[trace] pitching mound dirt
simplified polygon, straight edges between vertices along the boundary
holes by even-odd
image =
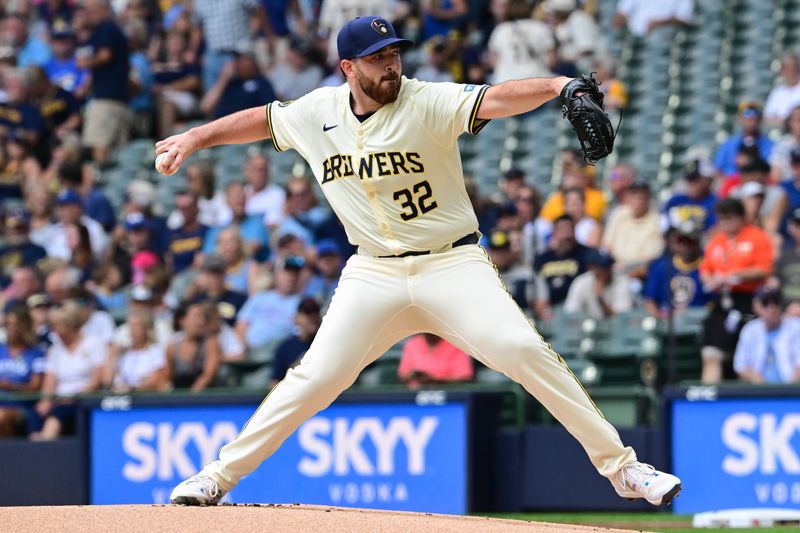
[[[301,532],[340,533],[409,533],[424,532],[493,533],[542,532],[551,533],[574,532],[621,532],[630,530],[615,530],[596,527],[471,517],[296,505],[226,505],[210,508],[171,506],[124,505],[114,506],[14,507],[0,508],[0,521],[3,530],[18,533],[67,532],[96,533],[134,532],[138,533],[161,532],[209,532],[218,533],[230,531],[244,532],[295,533]]]

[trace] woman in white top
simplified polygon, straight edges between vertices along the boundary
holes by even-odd
[[[154,324],[152,314],[143,309],[135,309],[129,313],[127,321],[130,329],[131,343],[127,348],[112,346],[106,367],[104,382],[116,392],[125,392],[147,390],[162,390],[168,388],[165,347],[155,341]]]
[[[70,300],[60,307],[53,309],[50,313],[50,322],[56,337],[54,342],[47,354],[46,369],[42,391],[44,397],[35,405],[35,410],[43,419],[42,429],[31,434],[31,440],[51,440],[66,432],[74,425],[75,415],[75,407],[69,398],[76,395],[92,392],[101,387],[102,369],[106,359],[106,344],[98,339],[84,335],[81,331],[86,317],[80,305]]]

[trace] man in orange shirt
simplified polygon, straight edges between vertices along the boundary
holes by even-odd
[[[704,334],[702,354],[703,363],[702,378],[703,383],[718,383],[723,377],[723,361],[730,362],[730,354],[734,351],[742,326],[752,315],[752,304],[753,294],[772,272],[774,254],[769,235],[761,229],[746,222],[744,206],[738,199],[727,198],[718,202],[714,209],[717,216],[719,230],[707,244],[700,270],[701,279],[706,290],[715,296],[711,311],[704,324]]]

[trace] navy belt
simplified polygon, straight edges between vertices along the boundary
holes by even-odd
[[[452,243],[451,247],[454,248],[466,245],[477,244],[479,241],[478,233],[473,233],[463,237]],[[432,254],[433,252],[429,250],[427,251],[410,251],[397,255],[378,256],[378,258],[402,258],[412,256],[422,256]]]

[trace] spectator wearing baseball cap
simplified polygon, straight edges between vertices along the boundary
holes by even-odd
[[[303,293],[305,298],[313,298],[320,303],[322,311],[326,310],[338,285],[342,270],[344,265],[341,251],[337,243],[330,239],[319,241],[316,246],[316,260],[314,264],[314,273],[307,282]]]
[[[737,154],[741,146],[754,146],[759,157],[767,162],[771,155],[774,143],[769,137],[761,133],[762,111],[761,102],[754,100],[743,100],[738,107],[738,122],[741,129],[721,144],[716,153],[714,164],[717,171],[723,176],[730,176],[737,173]]]
[[[519,260],[519,253],[512,245],[512,238],[509,232],[499,229],[495,229],[485,236],[483,245],[487,250],[490,259],[512,297],[519,307],[523,309],[528,309],[533,296],[531,268],[521,264]]]
[[[73,190],[82,198],[84,210],[87,216],[99,222],[106,232],[111,232],[116,224],[116,212],[107,196],[98,188],[92,184],[92,171],[75,162],[71,162],[63,165],[58,169],[58,177],[63,188]]]
[[[789,213],[787,228],[788,237],[776,263],[774,275],[782,290],[784,301],[788,313],[800,317],[800,206]]]
[[[61,19],[55,21],[51,29],[51,35],[50,42],[53,53],[53,57],[44,66],[45,71],[51,82],[67,91],[74,94],[82,99],[85,95],[88,88],[89,74],[88,70],[79,68],[76,61],[75,54],[76,35],[67,21]],[[42,3],[40,7],[48,4]]]
[[[131,214],[141,214],[148,222],[151,241],[149,246],[152,250],[161,255],[165,254],[169,245],[169,230],[164,218],[156,215],[153,211],[156,195],[155,187],[150,182],[143,180],[133,180],[128,185],[124,199],[123,211],[125,220]]]
[[[598,250],[590,250],[585,257],[587,271],[576,278],[571,285],[563,309],[565,313],[579,313],[599,319],[627,311],[633,308],[634,298],[628,276],[622,273],[615,273],[613,268],[614,260],[609,254]]]
[[[83,200],[77,192],[71,189],[63,189],[56,198],[56,215],[57,223],[53,226],[47,239],[42,245],[50,256],[68,261],[71,257],[67,227],[71,224],[82,224],[88,230],[91,248],[95,258],[99,259],[104,257],[109,245],[109,239],[100,223],[84,214]]]
[[[675,228],[670,228],[666,236],[668,249],[666,253],[650,264],[642,293],[645,309],[652,315],[659,318],[666,318],[670,312],[679,312],[688,307],[704,307],[709,303],[710,299],[701,282],[699,268],[703,254],[701,225],[688,219]]]
[[[296,366],[304,354],[310,347],[321,323],[321,309],[318,301],[310,297],[304,297],[298,304],[294,320],[296,327],[296,331],[282,340],[276,349],[271,379],[272,386],[283,380],[290,368]]]
[[[246,294],[229,288],[226,283],[227,264],[223,256],[212,254],[204,259],[200,274],[196,280],[198,290],[190,300],[194,302],[205,301],[213,303],[217,308],[221,319],[230,325],[234,325],[239,311],[247,300]]]
[[[689,162],[686,168],[683,179],[685,190],[675,194],[667,200],[662,209],[662,229],[679,226],[683,222],[690,219],[700,223],[704,231],[709,230],[716,222],[714,207],[718,199],[712,191],[713,180],[715,175],[715,169],[707,159],[702,156]]]
[[[792,383],[800,381],[800,318],[783,316],[782,297],[779,289],[765,285],[754,294],[753,309],[757,317],[744,326],[737,344],[733,362],[734,370],[741,380],[757,384],[771,384]]]
[[[786,203],[786,192],[781,186],[768,183],[769,171],[769,166],[766,161],[757,157],[750,160],[740,169],[741,181],[740,185],[731,190],[730,196],[742,200],[746,209],[746,217],[749,222],[763,228],[772,235],[777,235],[781,224]]]
[[[272,85],[259,71],[252,46],[240,46],[234,53],[234,58],[225,64],[219,76],[209,90],[204,94],[200,103],[201,109],[215,118],[219,118],[246,109],[258,106],[276,100],[276,95]]]
[[[660,217],[652,205],[652,195],[649,185],[643,181],[634,181],[628,188],[622,205],[616,207],[609,216],[605,231],[602,238],[601,247],[609,252],[616,260],[616,269],[627,272],[630,277],[644,278],[649,263],[661,255],[663,250],[663,242],[660,229]]]

